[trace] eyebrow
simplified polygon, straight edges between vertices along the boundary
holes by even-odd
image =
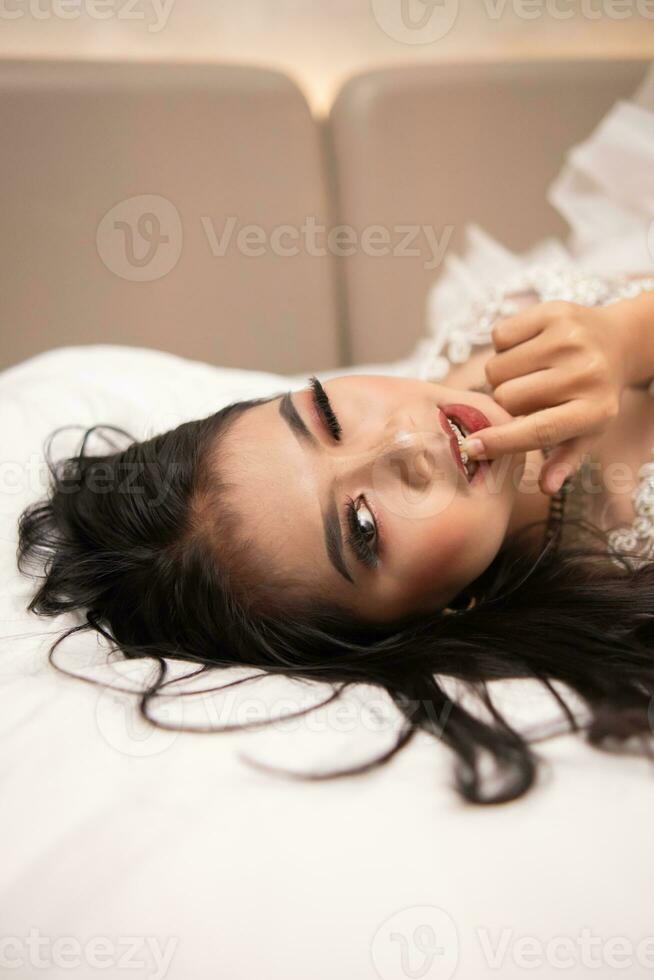
[[[289,391],[282,396],[279,405],[279,412],[282,417],[287,423],[291,429],[301,440],[310,445],[314,451],[318,449],[319,445],[318,441],[310,431],[301,417],[298,413]]]
[[[327,509],[322,512],[325,546],[329,560],[338,573],[350,583],[355,584],[344,560],[342,534],[334,492],[331,487]],[[296,437],[314,452],[319,451],[320,443],[308,428],[296,409],[290,391],[282,395],[279,404],[279,413]]]

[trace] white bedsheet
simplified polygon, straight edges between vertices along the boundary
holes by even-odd
[[[0,436],[2,440],[0,606],[0,974],[22,978],[164,977],[174,980],[367,980],[514,978],[554,976],[606,978],[649,976],[654,965],[652,818],[654,810],[654,773],[643,759],[611,757],[567,735],[540,746],[548,765],[535,791],[521,801],[491,809],[462,805],[449,786],[452,756],[429,736],[419,735],[391,764],[367,775],[317,784],[279,778],[246,765],[241,756],[300,770],[336,766],[377,752],[393,734],[398,715],[386,696],[361,685],[340,707],[324,708],[306,720],[247,733],[210,735],[159,731],[139,722],[133,697],[62,676],[46,663],[47,647],[66,622],[45,620],[24,613],[32,585],[15,570],[16,518],[25,504],[43,493],[42,441],[58,425],[106,422],[125,427],[139,438],[216,409],[234,398],[269,394],[306,380],[215,368],[152,351],[106,346],[54,350],[0,375]],[[320,700],[328,689],[269,677],[226,695],[160,703],[162,719],[218,724]],[[61,647],[58,660],[73,670],[126,686],[139,684],[149,669],[140,663],[106,665],[106,650],[89,634]],[[552,716],[552,704],[530,686],[511,682],[496,689],[520,721]],[[401,364],[355,369],[404,371]]]

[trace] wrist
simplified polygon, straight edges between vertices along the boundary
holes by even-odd
[[[620,338],[619,346],[624,385],[630,387],[642,386],[654,377],[654,291],[642,293],[632,298],[621,300],[603,308],[610,318],[610,326]]]

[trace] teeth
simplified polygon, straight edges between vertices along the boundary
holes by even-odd
[[[476,464],[473,462],[471,470],[468,466],[469,458],[466,452],[460,447],[467,434],[463,428],[458,424],[448,417],[448,421],[456,436],[459,445],[461,458],[470,479],[476,468]]]

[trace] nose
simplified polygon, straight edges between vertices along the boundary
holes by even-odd
[[[362,477],[370,477],[372,469],[376,478],[383,478],[384,471],[396,478],[400,478],[407,486],[424,490],[430,483],[459,477],[447,437],[439,425],[436,411],[431,426],[423,419],[419,423],[405,411],[388,419],[374,434],[366,432],[365,445],[357,440],[357,445],[351,447],[354,454],[335,452],[333,462],[338,467],[342,467],[343,475],[352,478],[357,470]]]
[[[390,467],[397,470],[402,479],[410,486],[423,486],[433,480],[437,472],[440,460],[437,449],[438,437],[437,432],[423,432],[400,427],[392,433],[388,446],[378,459],[378,463],[388,462]]]

